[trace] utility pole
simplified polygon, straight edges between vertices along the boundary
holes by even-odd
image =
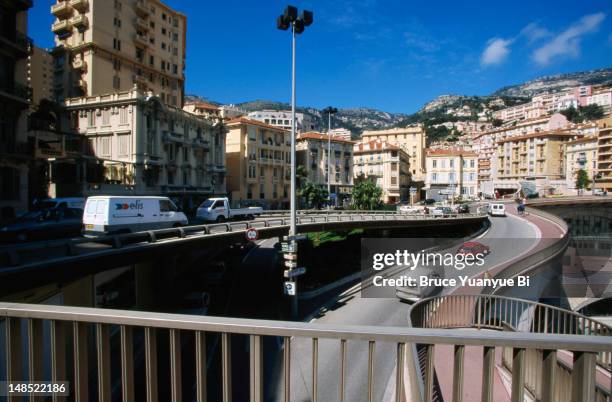
[[[277,28],[281,30],[288,30],[291,26],[292,42],[292,73],[291,106],[291,119],[292,123],[291,132],[291,172],[290,195],[290,224],[288,240],[289,248],[290,252],[285,254],[286,265],[292,270],[297,262],[297,242],[296,211],[296,121],[295,117],[296,99],[296,34],[301,34],[307,26],[311,25],[313,21],[313,13],[304,9],[299,17],[297,8],[293,6],[287,6],[282,14],[277,19]],[[293,280],[285,282],[285,293],[292,298],[291,315],[295,320],[298,316],[297,275],[293,275],[289,272],[288,278]]]

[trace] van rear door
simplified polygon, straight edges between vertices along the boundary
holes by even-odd
[[[89,198],[87,201],[83,215],[84,232],[99,232],[97,233],[105,232],[105,227],[108,223],[108,199]]]

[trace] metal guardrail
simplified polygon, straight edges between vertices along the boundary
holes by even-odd
[[[600,322],[572,311],[536,302],[514,298],[491,295],[450,295],[423,299],[412,306],[409,317],[413,327],[430,329],[451,328],[464,328],[491,329],[514,334],[543,334],[548,336],[549,342],[544,348],[525,349],[519,348],[504,348],[505,367],[512,372],[512,401],[523,400],[523,388],[526,387],[539,401],[570,401],[589,401],[594,399],[585,395],[597,396],[598,400],[610,400],[610,387],[604,388],[598,385],[595,378],[595,368],[597,364],[609,373],[612,368],[612,353],[605,348],[587,357],[573,350],[573,365],[561,380],[562,371],[558,370],[557,351],[570,350],[557,344],[559,338],[565,336],[587,336],[591,339],[600,338],[612,340],[612,328]],[[453,400],[460,400],[461,385],[457,383],[457,378],[463,378],[463,357],[464,349],[455,349],[455,361],[453,373]],[[494,351],[485,347],[483,372],[492,374],[494,363]],[[491,395],[494,377],[487,375],[483,380],[483,394]],[[433,372],[433,359],[425,358],[424,373]],[[425,376],[423,393],[431,392],[433,381]],[[571,392],[563,393],[562,388],[569,389],[571,383]],[[484,335],[489,332],[478,332]]]
[[[218,236],[243,232],[250,228],[265,229],[281,229],[289,227],[289,216],[280,215],[279,216],[249,221],[214,223],[148,231],[144,232],[111,235],[94,238],[84,238],[46,241],[5,247],[0,247],[0,267],[16,267],[22,264],[25,258],[53,249],[56,254],[67,257],[72,257],[92,254],[101,251],[100,247],[83,250],[84,246],[90,245],[106,246],[105,252],[109,249],[120,249],[142,245],[149,245],[167,241],[179,241],[183,239],[210,236]],[[356,212],[348,214],[305,214],[297,217],[297,225],[320,224],[328,224],[346,222],[382,222],[413,221],[417,222],[428,221],[439,221],[455,219],[483,219],[487,216],[483,214],[476,214],[422,215],[391,213]]]
[[[118,330],[121,360],[121,390],[124,401],[143,400],[156,401],[160,381],[167,378],[172,402],[182,401],[184,389],[181,370],[181,357],[185,353],[182,340],[188,336],[195,340],[191,352],[195,357],[195,392],[197,401],[205,401],[207,392],[206,373],[206,338],[217,333],[221,339],[220,386],[223,402],[232,401],[232,363],[231,338],[237,335],[247,335],[249,341],[250,401],[263,402],[264,379],[273,373],[266,373],[263,366],[264,354],[263,341],[265,337],[279,337],[283,339],[283,365],[282,370],[284,401],[291,401],[291,346],[294,337],[311,339],[312,345],[310,382],[313,390],[312,401],[317,401],[318,369],[318,347],[320,339],[337,340],[340,365],[338,376],[340,394],[344,395],[347,366],[346,352],[348,343],[368,342],[368,395],[372,396],[376,378],[374,360],[376,345],[383,342],[395,344],[397,368],[395,377],[396,401],[402,401],[405,385],[405,355],[407,344],[425,344],[429,354],[427,361],[433,362],[434,344],[454,345],[456,351],[463,351],[466,346],[482,346],[485,350],[486,369],[482,383],[491,385],[495,347],[512,347],[516,352],[515,366],[523,364],[525,349],[574,351],[575,363],[584,369],[572,371],[572,380],[584,390],[594,383],[589,374],[595,363],[595,354],[602,351],[612,352],[612,338],[577,335],[557,335],[553,341],[547,334],[496,332],[459,332],[451,330],[422,328],[334,325],[169,314],[57,306],[0,303],[0,315],[6,330],[6,342],[0,349],[7,358],[7,380],[22,380],[22,361],[28,361],[28,381],[62,381],[68,379],[73,380],[74,400],[78,402],[91,400],[92,394],[97,391],[99,401],[109,401],[111,397],[111,331]],[[144,373],[146,385],[142,395],[137,395],[134,379],[134,340],[136,331],[144,333]],[[167,333],[169,341],[169,356],[160,356],[157,339],[161,333]],[[169,373],[159,371],[158,360],[170,358]],[[45,378],[42,362],[50,358],[51,368],[50,378]],[[88,335],[92,330],[95,335],[95,351],[88,350]],[[97,376],[97,389],[90,389],[90,374]],[[72,353],[67,352],[66,338],[72,336]],[[51,339],[46,339],[43,330],[48,325]],[[550,375],[550,365],[545,365],[543,372]],[[22,333],[22,328],[27,328],[27,334]],[[66,371],[72,365],[73,373]],[[57,396],[56,401],[66,400]],[[387,377],[379,380],[387,383]],[[96,365],[98,370],[89,370]]]

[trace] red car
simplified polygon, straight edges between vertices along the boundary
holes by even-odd
[[[457,250],[457,254],[473,255],[480,254],[488,255],[491,252],[489,247],[478,242],[466,242]]]

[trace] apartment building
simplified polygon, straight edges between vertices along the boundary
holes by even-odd
[[[426,147],[426,134],[423,126],[419,124],[408,126],[404,128],[394,128],[385,130],[363,131],[362,138],[363,142],[377,141],[386,142],[390,144],[399,146],[410,156],[410,162],[412,180],[417,181],[424,181],[425,177],[425,158],[424,151]]]
[[[33,156],[32,148],[28,142],[27,135],[27,112],[30,105],[31,93],[28,86],[27,73],[28,57],[32,46],[31,41],[27,38],[28,10],[33,5],[30,0],[0,1],[0,95],[0,222],[11,218],[17,212],[27,210],[28,202],[28,165]]]
[[[287,130],[291,130],[292,125],[291,122],[291,111],[267,110],[261,110],[248,113],[249,118],[260,121],[273,126]],[[316,130],[315,125],[309,115],[299,112],[295,112],[296,126],[296,132],[306,132]]]
[[[331,164],[331,198],[335,196],[338,204],[343,199],[348,198],[352,192],[353,182],[353,148],[354,142],[340,137],[331,136],[331,155],[328,155],[328,141],[330,138],[328,135],[316,132],[306,132],[298,135],[296,145],[296,158],[297,164],[304,167],[308,174],[307,180],[312,183],[327,189],[328,181],[328,164]]]
[[[288,208],[291,175],[290,132],[249,118],[241,117],[227,122],[228,133],[226,138],[227,182],[227,191],[233,206],[260,205],[269,209]]]
[[[533,133],[520,136],[511,137],[498,141],[497,164],[499,169],[498,178],[503,181],[533,181],[538,192],[565,192],[564,151],[565,143],[576,138],[578,133],[568,130],[554,130]]]
[[[28,58],[28,84],[32,91],[31,106],[33,108],[40,104],[40,101],[44,99],[49,100],[53,100],[54,71],[53,62],[53,56],[45,49],[40,48],[36,46],[32,46],[31,52]]]
[[[594,91],[591,95],[587,97],[587,102],[586,100],[587,105],[595,104],[601,106],[604,112],[604,113],[608,114],[612,113],[612,88],[603,89]]]
[[[152,92],[165,103],[179,108],[183,106],[186,33],[186,16],[170,8],[158,0],[60,0],[50,8],[56,19],[51,28],[55,36],[56,47],[53,51],[56,75],[54,93],[55,100],[62,102],[66,98],[103,95],[107,93],[130,90],[135,87],[144,92]]]
[[[351,140],[352,135],[351,131],[345,128],[334,128],[336,129],[331,129],[329,132],[332,136],[339,137],[347,140]]]
[[[426,149],[426,164],[427,174],[425,183],[426,197],[431,199],[440,200],[447,199],[452,196],[457,197],[461,196],[465,198],[478,196],[478,154],[462,149]]]
[[[376,140],[370,141],[363,141],[354,145],[354,153],[353,160],[355,177],[364,177],[373,180],[377,186],[382,189],[382,199],[385,204],[393,204],[408,200],[410,196],[409,189],[412,181],[411,176],[410,155],[401,147],[384,141]]]
[[[577,173],[580,169],[586,171],[588,179],[592,181],[595,177],[597,166],[597,136],[587,136],[571,140],[565,143],[564,155],[565,157],[565,174],[567,190],[572,193],[577,190],[576,185]]]
[[[134,89],[130,91],[112,93],[105,95],[66,99],[66,106],[71,118],[72,130],[86,141],[85,151],[80,155],[74,155],[70,158],[57,158],[50,160],[50,196],[133,195],[166,195],[174,198],[187,209],[195,208],[201,200],[209,196],[225,194],[225,129],[221,124],[164,104],[158,97]]]
[[[231,105],[222,105],[220,106],[200,101],[190,101],[185,103],[183,110],[208,118],[215,120],[224,119],[228,120],[242,116],[246,114],[243,110]]]
[[[608,192],[612,192],[612,118],[608,116],[608,118],[599,122],[600,125],[597,137],[597,166],[596,173],[595,188],[604,190]]]

